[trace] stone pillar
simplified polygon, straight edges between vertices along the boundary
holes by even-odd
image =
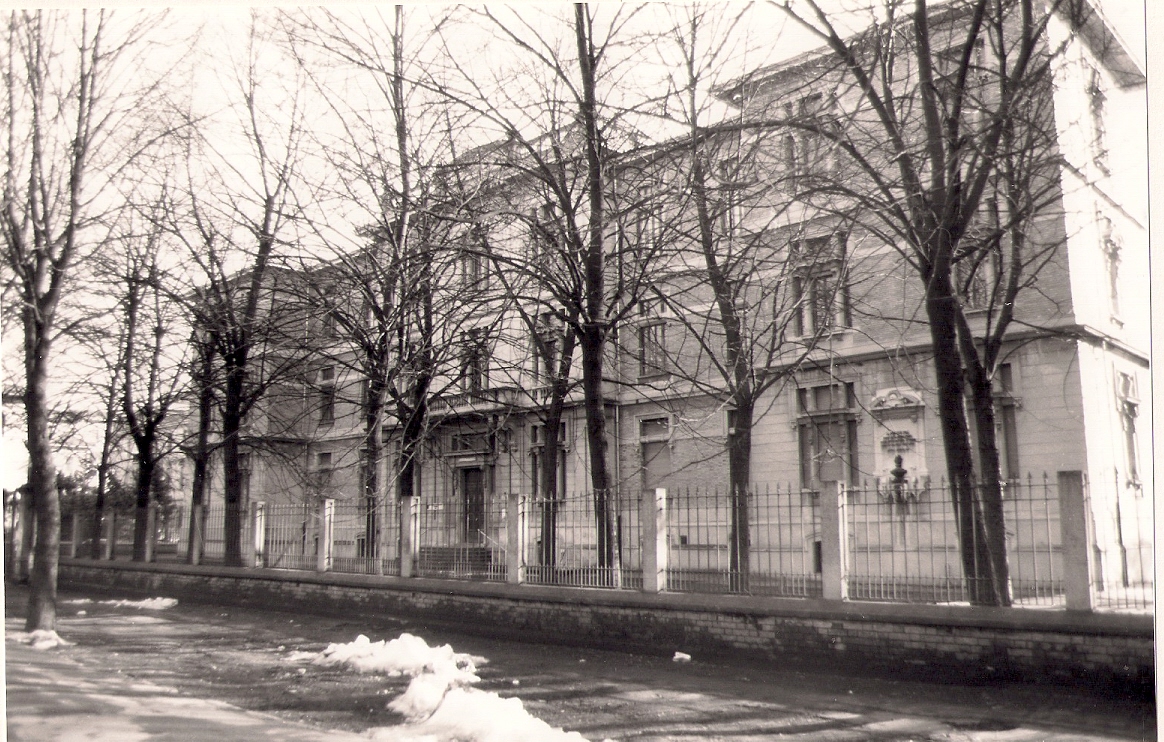
[[[71,514],[70,520],[71,522],[71,537],[68,552],[68,558],[76,558],[77,554],[78,543],[80,543],[81,513],[75,509]]]
[[[1082,611],[1091,611],[1093,607],[1092,598],[1092,577],[1094,566],[1092,551],[1093,535],[1089,499],[1081,471],[1061,471],[1057,473],[1059,500],[1063,574],[1067,610]]]
[[[658,488],[650,492],[644,492],[641,503],[640,518],[642,534],[642,546],[641,564],[643,579],[643,593],[657,593],[666,590],[669,550],[667,520],[667,489]]]
[[[412,496],[399,498],[398,503],[399,529],[399,560],[401,577],[412,577],[414,573],[415,537],[415,513],[414,506],[416,498]]]
[[[190,531],[191,537],[188,544],[187,560],[190,565],[199,565],[202,561],[204,533],[205,507],[201,505],[191,507],[191,527]]]
[[[507,528],[506,557],[506,572],[507,582],[514,584],[524,583],[526,579],[526,568],[525,564],[526,546],[528,532],[527,523],[526,498],[519,493],[509,493],[506,512]]]
[[[317,539],[318,546],[317,555],[317,571],[325,572],[331,570],[332,562],[333,530],[334,516],[334,499],[325,497],[319,504],[319,511]]]
[[[117,528],[117,516],[116,511],[112,508],[107,508],[106,516],[104,521],[105,537],[105,541],[103,553],[103,559],[108,560],[113,560],[115,555],[116,538]]]
[[[848,546],[846,500],[847,496],[843,485],[838,482],[822,482],[819,500],[821,524],[821,557],[823,598],[831,600],[844,600],[848,598],[847,571],[847,554]]]
[[[145,546],[145,555],[144,562],[150,563],[155,561],[156,551],[157,506],[156,502],[152,500],[148,504],[147,508],[146,523]]]
[[[266,566],[265,561],[266,519],[265,501],[251,502],[250,519],[254,559],[252,563],[254,567],[259,568]]]

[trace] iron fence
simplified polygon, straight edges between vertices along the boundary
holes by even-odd
[[[551,500],[521,495],[426,495],[413,502],[412,575],[435,578],[504,581],[586,588],[644,589],[644,568],[660,565],[661,589],[680,592],[725,593],[787,597],[820,597],[825,583],[844,586],[849,599],[922,603],[965,603],[975,592],[967,580],[954,504],[948,484],[923,481],[898,485],[876,482],[845,489],[840,510],[830,501],[827,511],[821,494],[793,487],[753,487],[738,499],[723,490],[677,489],[661,492],[570,493]],[[1016,606],[1063,607],[1070,592],[1077,605],[1096,609],[1143,612],[1154,607],[1152,499],[1139,483],[1119,480],[1087,484],[1078,474],[1005,481],[1002,494],[1010,598]],[[400,501],[385,497],[377,502],[355,501],[266,505],[253,525],[263,535],[256,544],[264,567],[400,575]],[[224,559],[224,504],[216,503],[205,509],[203,559],[212,564]],[[133,518],[110,513],[110,526],[118,538],[131,538]],[[176,556],[189,553],[188,529],[175,527]],[[842,565],[825,574],[823,555],[842,552]],[[825,545],[822,534],[838,528],[846,535],[841,541]],[[1065,524],[1071,533],[1070,560],[1062,542]],[[977,530],[970,531],[968,553],[975,554]],[[666,517],[641,522],[659,507]],[[1073,565],[1070,584],[1064,572],[1068,563]],[[643,558],[647,543],[653,556]]]
[[[851,599],[903,602],[952,603],[969,601],[972,591],[964,572],[955,507],[948,482],[895,485],[881,482],[847,490],[848,536],[848,594]],[[1039,480],[1032,477],[1004,482],[1002,495],[1011,596],[1016,605],[1061,605],[1064,593],[1057,486],[1046,475]],[[970,530],[969,554],[976,553],[978,530]]]
[[[332,529],[332,551],[331,570],[339,572],[370,574],[399,574],[399,554],[397,546],[399,527],[395,498],[387,497],[368,500],[335,502]]]
[[[491,581],[506,581],[506,548],[507,536],[505,499],[484,497],[473,501],[463,497],[432,495],[420,496],[417,506],[418,534],[415,555],[416,576]]]
[[[274,568],[308,570],[316,570],[320,544],[320,517],[319,508],[308,504],[284,504],[280,505],[267,505],[264,509],[264,531],[262,561],[263,567]]]
[[[1091,578],[1093,605],[1097,610],[1141,612],[1154,606],[1154,510],[1151,494],[1145,492],[1144,482],[1127,479],[1117,471],[1110,480],[1090,483],[1089,491],[1090,510],[1093,518],[1091,538],[1092,552]]]
[[[667,492],[667,589],[675,591],[728,593],[791,597],[819,597],[821,593],[821,553],[816,495],[787,486],[783,488],[753,487],[738,498],[723,490],[676,489]]]
[[[586,587],[637,589],[642,588],[640,509],[640,498],[612,490],[601,497],[592,492],[571,493],[552,499],[534,497],[527,500],[526,515],[527,533],[526,552],[523,556],[526,582],[534,584]],[[601,522],[606,524],[607,538],[599,540]]]
[[[225,520],[226,506],[222,503],[214,503],[206,508],[203,523],[203,539],[202,560],[208,562],[221,562],[225,557]]]

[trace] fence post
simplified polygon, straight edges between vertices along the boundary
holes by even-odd
[[[74,510],[71,514],[70,518],[71,524],[71,538],[68,553],[69,558],[75,558],[77,554],[77,550],[79,539],[79,535],[81,520],[81,515],[80,511]]]
[[[415,496],[405,496],[398,499],[399,533],[399,553],[400,577],[406,578],[414,576],[414,529],[415,515],[414,508]]]
[[[509,493],[507,497],[507,508],[506,512],[507,528],[506,555],[506,580],[512,584],[520,584],[525,582],[526,578],[525,558],[527,533],[526,522],[526,500],[520,493]]]
[[[379,525],[377,536],[377,543],[375,551],[375,575],[385,575],[384,563],[386,556],[390,554],[388,538],[391,529],[389,528],[391,511],[392,494],[387,494],[380,498],[382,504],[378,508],[377,517]]]
[[[251,502],[251,522],[254,559],[252,563],[255,568],[265,567],[266,516],[265,501]]]
[[[105,560],[113,560],[115,556],[115,552],[117,527],[117,516],[116,511],[112,508],[108,508],[106,517],[104,522],[105,538],[105,543],[102,558]]]
[[[318,545],[317,552],[317,571],[325,572],[331,569],[332,563],[333,530],[334,518],[334,498],[323,498],[319,505],[319,511],[317,541]]]
[[[643,547],[641,561],[643,584],[642,592],[657,593],[665,590],[668,566],[667,489],[657,488],[652,491],[644,491],[640,506],[640,517]]]
[[[846,505],[847,497],[844,486],[839,482],[821,482],[820,496],[822,589],[823,598],[833,600],[846,600],[848,596],[847,571],[847,553],[848,545]]]
[[[144,562],[150,563],[155,561],[156,547],[157,503],[151,499],[147,507],[146,520],[145,557]]]
[[[1092,611],[1092,580],[1094,565],[1092,554],[1093,535],[1091,525],[1090,502],[1081,471],[1061,471],[1057,473],[1058,482],[1063,570],[1063,575],[1067,610]]]
[[[191,507],[191,522],[187,556],[187,562],[192,565],[198,565],[202,562],[204,534],[205,506],[198,504]]]

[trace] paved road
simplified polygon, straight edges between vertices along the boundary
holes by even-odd
[[[376,625],[305,615],[184,604],[161,612],[70,601],[101,595],[62,594],[60,634],[75,645],[51,651],[36,651],[13,640],[22,627],[24,592],[9,585],[6,596],[6,651],[8,739],[39,742],[50,740],[223,742],[263,740],[361,740],[402,721],[385,710],[385,701],[403,688],[401,681],[312,668],[302,673],[288,666],[284,657],[293,650],[317,651],[330,642],[349,642],[360,632],[376,639],[393,637],[406,630],[491,660],[481,672],[483,689],[521,698],[527,709],[553,726],[579,732],[590,740],[648,741],[683,740],[877,742],[1066,742],[1156,739],[1153,704],[1149,700],[1109,696],[1053,687],[928,684],[825,675],[762,665],[726,665],[698,656],[689,664],[676,664],[665,658],[488,640],[386,617]]]

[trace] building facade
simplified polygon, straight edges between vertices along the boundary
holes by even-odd
[[[939,493],[946,469],[931,340],[921,283],[906,251],[834,201],[798,198],[813,169],[836,179],[845,158],[820,132],[821,117],[834,116],[839,125],[860,126],[860,91],[841,83],[821,51],[752,74],[721,94],[746,118],[774,116],[786,122],[759,136],[721,128],[714,215],[696,214],[682,142],[663,142],[621,157],[613,182],[631,183],[630,173],[653,173],[646,198],[613,197],[611,243],[654,261],[607,344],[604,395],[617,528],[638,518],[637,497],[653,491],[726,493],[732,485],[731,442],[747,432],[746,480],[750,488],[814,494],[833,481],[857,491],[879,492],[891,483]],[[1098,16],[1051,20],[1043,52],[1054,58],[1039,120],[1053,127],[1053,170],[1037,173],[1048,197],[1022,226],[1035,261],[1028,270],[993,375],[995,430],[1002,479],[1010,485],[1059,472],[1081,471],[1089,485],[1098,570],[1113,583],[1149,566],[1127,561],[1152,536],[1148,425],[1147,241],[1142,193],[1143,74]],[[509,495],[545,497],[546,419],[557,420],[554,496],[562,500],[591,491],[580,363],[570,364],[559,414],[547,415],[567,338],[568,312],[552,289],[535,284],[554,271],[514,268],[552,260],[562,217],[532,183],[510,178],[492,187],[488,245],[461,236],[444,244],[439,295],[456,297],[429,339],[442,351],[433,363],[412,493],[429,556],[461,560],[488,572],[488,550],[505,539]],[[379,520],[355,517],[336,547],[357,558],[395,540],[404,424],[391,408],[382,425],[382,456],[369,464],[365,446],[367,385],[342,326],[307,309],[303,324],[319,352],[253,414],[247,485],[250,499],[291,506],[327,498],[384,510]],[[985,337],[1000,314],[995,289],[1005,270],[989,254],[968,273],[953,272],[969,331]],[[704,246],[722,258],[747,355],[748,374],[737,376],[721,300],[709,278]],[[564,563],[592,537],[581,525],[558,537],[547,533],[567,521],[530,518],[541,563]],[[718,516],[672,541],[681,555],[731,548],[732,518]],[[819,535],[810,522],[797,530],[804,573],[819,571]],[[714,240],[699,242],[700,219],[715,225]],[[377,493],[366,492],[367,466],[377,466]],[[262,421],[280,419],[277,445]],[[786,125],[808,114],[817,128]],[[627,541],[624,562],[633,561],[636,546]],[[955,36],[961,19],[943,19]]]

